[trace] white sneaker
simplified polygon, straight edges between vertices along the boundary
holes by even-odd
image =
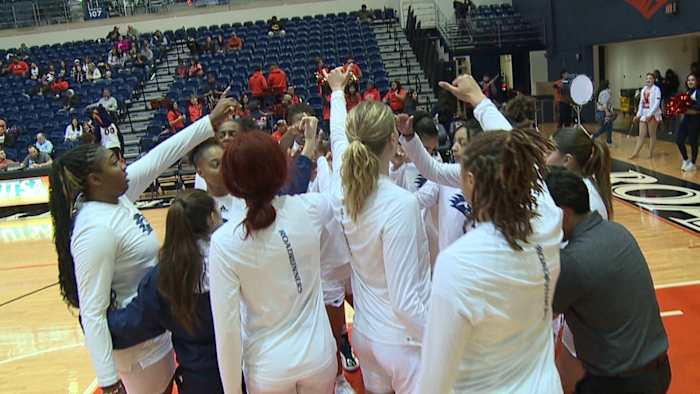
[[[687,171],[688,164],[690,163],[689,160],[683,160],[682,163],[681,167],[681,171]]]
[[[694,164],[690,162],[686,168],[686,172],[692,172],[697,170],[697,166]]]
[[[337,377],[336,382],[334,394],[356,394],[356,392],[351,386],[344,376],[342,374]]]

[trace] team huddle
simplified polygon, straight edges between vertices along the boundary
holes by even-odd
[[[596,337],[575,310],[588,293],[570,271],[564,271],[567,255],[591,247],[582,231],[606,226],[612,212],[609,177],[610,153],[581,129],[563,129],[550,141],[533,128],[514,128],[468,74],[440,86],[471,107],[483,132],[469,140],[464,129],[454,135],[454,164],[434,156],[438,133],[430,116],[395,115],[389,106],[377,101],[363,102],[347,112],[344,92],[349,74],[340,67],[327,74],[331,92],[329,144],[324,142],[315,117],[302,106],[290,110],[290,149],[245,122],[230,120],[233,102],[224,95],[211,112],[125,168],[113,152],[95,145],[80,145],[52,164],[50,206],[54,224],[62,295],[69,305],[78,308],[91,360],[104,393],[170,393],[175,383],[180,393],[353,393],[340,368],[359,361],[366,393],[562,393],[564,388],[555,361],[555,345],[560,325],[568,349],[582,361],[587,374],[576,392],[632,392],[596,389],[596,376],[604,375],[593,352],[608,348],[608,336],[643,338],[615,349],[623,353],[633,346],[640,351],[607,369],[617,377],[663,359],[669,344],[659,318],[648,268],[638,269],[638,296],[647,300],[649,329],[633,331],[623,323]],[[167,212],[165,240],[162,245],[134,202],[163,171],[188,153],[198,173],[199,189],[180,192]],[[345,300],[354,307],[351,361],[341,354]],[[611,230],[637,247],[623,227]],[[560,274],[569,287],[561,290]]]

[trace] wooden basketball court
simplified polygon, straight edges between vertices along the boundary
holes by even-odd
[[[48,215],[29,219],[0,221],[0,249],[2,253],[0,264],[0,393],[94,393],[94,374],[75,312],[68,309],[60,298],[57,282],[56,258],[51,238],[51,221]],[[672,393],[688,393],[696,389],[700,383],[697,372],[700,368],[700,345],[695,337],[700,323],[700,233],[694,232],[628,202],[615,199],[615,220],[623,224],[634,233],[648,260],[656,286],[664,288],[658,292],[665,323],[671,337],[671,361],[673,368]],[[659,142],[654,160],[637,160],[633,164],[678,179],[700,184],[700,173],[681,174],[679,154],[674,144]],[[625,163],[636,140],[616,133],[615,140],[616,147],[612,149],[613,157]],[[164,235],[165,209],[143,211],[160,236]]]

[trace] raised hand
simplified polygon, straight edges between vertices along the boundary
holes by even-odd
[[[343,71],[343,67],[337,67],[329,73],[327,77],[327,81],[330,87],[333,92],[338,91],[344,91],[345,88],[349,79],[349,75],[350,71]]]
[[[452,83],[444,82],[439,82],[439,86],[452,94],[459,100],[475,107],[479,105],[486,97],[483,93],[480,86],[472,76],[467,74],[463,74],[455,79]]]
[[[407,114],[400,114],[396,116],[396,127],[400,134],[406,137],[412,137],[414,133],[413,128],[413,117]]]
[[[227,98],[230,88],[227,88],[222,94],[213,110],[211,112],[210,116],[210,120],[215,129],[216,129],[223,123],[231,117],[235,111],[234,104],[234,100],[228,97]]]

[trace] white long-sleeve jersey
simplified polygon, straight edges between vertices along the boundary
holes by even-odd
[[[210,292],[216,337],[217,356],[224,389],[228,393],[241,393],[241,366],[243,362],[247,379],[257,384],[274,386],[291,383],[322,370],[335,361],[335,344],[325,310],[320,284],[320,231],[332,214],[327,196],[311,193],[302,195],[275,197],[272,203],[276,210],[276,221],[266,229],[256,231],[247,238],[241,222],[245,213],[229,220],[212,235],[209,257]]]
[[[588,178],[584,178],[583,181],[587,188],[589,196],[589,200],[590,210],[598,212],[603,219],[608,220],[608,214],[607,209],[605,203],[600,194],[595,184],[592,179]]]
[[[100,387],[115,384],[118,379],[118,369],[128,368],[137,362],[146,367],[159,360],[171,350],[170,335],[166,334],[127,349],[113,351],[106,316],[112,290],[118,307],[123,307],[136,295],[139,282],[149,269],[157,263],[159,242],[146,218],[139,212],[134,203],[148,186],[165,170],[199,143],[213,136],[213,129],[207,116],[161,144],[127,168],[128,190],[115,204],[89,201],[83,204],[76,215],[71,242],[71,251],[74,259],[81,315],[86,342]]]
[[[465,200],[463,193],[461,189],[440,185],[432,181],[427,181],[415,194],[422,209],[429,209],[437,206],[438,216],[438,245],[439,251],[442,251],[468,231],[471,226],[470,215],[471,217],[471,207]]]
[[[456,392],[562,392],[553,357],[553,336],[551,326],[551,308],[553,291],[559,271],[559,249],[562,238],[562,214],[543,183],[543,192],[537,194],[537,217],[532,220],[533,232],[521,253],[513,252],[503,237],[491,223],[480,223],[438,256],[430,303],[430,314],[423,342],[419,392],[449,392],[453,387]],[[428,179],[447,186],[461,187],[461,170],[459,164],[445,164],[432,160],[416,135],[410,142],[403,139],[404,150],[422,174]],[[512,130],[511,125],[487,98],[475,108],[474,114],[484,130]],[[525,313],[533,310],[539,311],[535,315]],[[522,345],[534,350],[521,349]]]
[[[352,284],[355,308],[354,329],[376,342],[390,344],[420,343],[425,323],[427,302],[430,289],[430,269],[427,240],[416,197],[393,183],[387,176],[381,176],[374,191],[368,197],[356,222],[347,215],[343,202],[343,193],[340,177],[343,161],[343,155],[348,145],[348,140],[345,132],[346,112],[345,99],[342,92],[333,92],[331,98],[331,131],[332,153],[336,161],[333,167],[332,198],[334,216],[341,225],[351,254]]]

